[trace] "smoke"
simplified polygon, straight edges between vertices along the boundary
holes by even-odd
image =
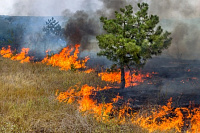
[[[65,29],[65,36],[68,41],[69,39],[69,43],[72,44],[81,44],[81,49],[82,51],[87,50],[93,50],[98,51],[98,47],[96,42],[95,41],[95,37],[103,32],[102,25],[100,22],[99,18],[102,16],[111,17],[113,17],[115,11],[120,9],[121,7],[126,5],[127,4],[126,1],[120,0],[109,0],[111,1],[103,0],[98,0],[103,3],[102,6],[102,8],[95,10],[94,11],[92,7],[95,5],[91,0],[84,0],[82,4],[85,9],[86,10],[80,10],[74,13],[72,13],[68,10],[66,10],[63,12],[64,16],[68,16],[69,18],[66,24]]]
[[[195,23],[187,23],[179,22],[175,27],[173,31],[172,32],[172,38],[173,36],[172,44],[168,51],[169,51],[169,54],[178,59],[198,59],[199,55],[200,45],[200,37],[199,39],[200,32],[200,28],[195,25],[193,24]]]
[[[61,16],[63,11],[66,9],[70,9],[73,13],[74,12],[80,9],[82,0],[43,0],[7,0],[5,1],[0,1],[0,6],[2,6],[0,10],[0,14],[4,15],[15,16]]]
[[[189,0],[150,0],[152,1],[144,0],[72,0],[31,0],[10,0],[6,2],[1,1],[0,4],[5,6],[0,9],[0,13],[11,15],[24,16],[63,16],[63,28],[65,28],[65,37],[68,44],[72,44],[81,43],[81,51],[88,50],[93,50],[97,51],[99,50],[97,42],[95,37],[103,32],[102,24],[99,20],[100,16],[104,16],[110,18],[114,18],[114,12],[127,5],[130,4],[134,7],[134,12],[137,11],[137,2],[147,2],[149,5],[149,13],[158,15],[160,18],[160,24],[164,30],[167,30],[172,33],[172,44],[167,52],[167,56],[171,56],[176,58],[189,59],[196,59],[199,55],[199,41],[198,37],[200,29],[199,25],[200,19],[199,20],[200,12],[200,2],[195,0],[187,1]],[[29,28],[26,29],[29,30]]]
[[[81,10],[100,11],[105,13],[112,12],[113,12],[120,9],[120,8],[130,4],[135,8],[133,9],[137,9],[137,3],[141,2],[145,2],[149,3],[150,7],[150,13],[153,13],[158,15],[162,18],[172,18],[183,17],[188,18],[195,17],[199,17],[200,13],[200,2],[196,0],[190,0],[192,1],[184,0],[150,0],[152,1],[144,0],[72,0],[38,0],[7,0],[5,1],[0,1],[0,13],[4,15],[17,16],[60,16],[65,9],[69,9],[72,12],[76,12],[77,10]],[[104,14],[107,15],[109,14]]]
[[[119,9],[127,4],[126,1],[120,0],[100,0],[98,1],[102,2],[102,6],[100,9],[94,10],[93,10],[92,6],[93,8],[95,4],[94,2],[93,4],[91,0],[84,0],[82,3],[82,4],[85,9],[86,10],[80,10],[76,12],[73,14],[68,10],[66,10],[63,12],[64,16],[69,16],[69,19],[66,24],[65,29],[65,36],[68,41],[69,39],[69,43],[72,44],[81,44],[81,49],[82,51],[87,50],[93,50],[97,51],[98,49],[97,43],[95,42],[95,38],[97,35],[101,34],[103,30],[102,28],[102,24],[101,24],[99,19],[101,16],[112,17],[113,17],[114,13],[117,9],[117,12]]]
[[[70,10],[66,9],[63,13],[64,16],[68,16],[69,18],[65,26],[65,36],[67,40],[69,40],[70,45],[71,44],[77,44],[77,43],[81,44],[81,49],[82,51],[87,50],[99,51],[98,45],[96,41],[96,36],[102,33],[103,33],[103,29],[99,19],[102,16],[109,18],[113,18],[115,14],[114,13],[115,11],[119,11],[120,8],[124,7],[129,4],[133,3],[137,3],[135,2],[131,2],[123,0],[99,0],[100,3],[98,5],[102,5],[99,7],[95,11],[93,7],[98,4],[97,3],[93,3],[92,0],[84,0],[81,5],[83,5],[84,10],[80,10],[74,13],[73,14]]]
[[[67,22],[67,23],[65,27],[65,35],[70,44],[81,44],[81,50],[84,50],[89,49],[93,46],[90,45],[92,45],[90,41],[97,35],[100,33],[100,28],[101,30],[100,24],[98,18],[95,17],[88,14],[87,12],[83,11],[78,11],[72,15]]]
[[[127,5],[127,1],[123,0],[99,0],[103,3],[103,7],[102,9],[98,11],[99,15],[102,15],[106,17],[110,18],[114,17],[114,13],[115,11],[119,11],[119,9]]]
[[[172,18],[177,19],[186,18],[190,18],[199,17],[200,13],[199,11],[200,3],[200,2],[199,2],[195,0],[187,1],[189,0],[152,0],[150,3],[150,13],[156,14],[157,15],[161,18]]]
[[[131,4],[134,8],[135,13],[137,9],[137,2],[149,2],[149,13],[158,15],[160,18],[160,25],[162,25],[164,29],[172,33],[172,38],[173,38],[171,46],[167,52],[167,56],[182,59],[196,59],[199,53],[198,52],[199,46],[198,48],[199,41],[198,37],[199,33],[199,28],[197,28],[192,20],[190,22],[190,18],[194,18],[200,14],[196,12],[198,9],[198,3],[194,1],[178,0],[154,0],[150,1],[140,0],[99,0],[102,4],[101,8],[95,11],[91,9],[90,12],[84,11],[78,11],[71,16],[67,23],[65,27],[66,31],[65,34],[67,38],[72,44],[81,43],[82,45],[82,50],[94,49],[91,47],[98,44],[96,43],[90,43],[92,39],[94,39],[96,35],[102,33],[102,25],[98,20],[100,16],[111,18],[115,17],[114,16],[114,12],[125,6]],[[90,2],[92,1],[84,1],[82,5],[84,5],[84,8],[89,10],[93,5]],[[94,48],[98,48],[96,45]]]
[[[153,0],[148,4],[150,4],[149,9],[150,7],[150,14],[155,14],[159,16],[161,20],[161,23],[168,23],[168,25],[163,25],[164,29],[170,29],[168,30],[172,33],[171,35],[173,39],[170,47],[167,52],[171,56],[178,59],[198,59],[199,54],[200,55],[199,51],[200,47],[199,43],[199,39],[198,35],[200,34],[200,27],[198,26],[200,21],[199,17],[200,15],[199,8],[200,10],[200,2],[196,1],[178,0]]]

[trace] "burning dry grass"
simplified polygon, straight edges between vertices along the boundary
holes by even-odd
[[[69,53],[74,49],[68,49],[51,57],[46,57],[43,61],[48,64],[36,63],[30,63],[20,64],[31,60],[27,55],[29,49],[22,49],[21,54],[13,55],[10,48],[1,50],[1,54],[4,58],[0,57],[0,120],[0,132],[81,132],[133,132],[137,133],[148,132],[181,132],[185,124],[184,118],[189,119],[190,123],[185,126],[190,126],[191,132],[199,132],[200,111],[199,108],[172,108],[170,100],[167,105],[154,109],[150,109],[150,113],[146,113],[144,109],[139,112],[135,112],[129,107],[128,103],[123,104],[122,106],[117,108],[114,105],[123,97],[117,96],[111,99],[112,103],[100,102],[90,97],[95,96],[98,91],[110,89],[109,84],[101,80],[120,83],[120,73],[101,73],[98,75],[91,70],[83,72],[65,71],[60,71],[58,68],[49,66],[48,65],[58,66],[63,70],[71,69],[71,64],[74,64],[75,69],[84,68],[88,58],[85,58],[82,64],[78,59],[78,49],[79,45],[77,45],[73,55]],[[148,73],[145,75],[140,74],[138,75],[132,74],[133,79],[130,78],[130,74],[126,72],[126,80],[129,86],[133,86],[144,81],[143,77],[149,77],[152,75]],[[55,93],[57,90],[61,91],[55,98]],[[60,103],[55,100],[57,98],[61,103]],[[62,103],[62,101],[69,103],[68,104]],[[14,61],[13,60],[18,60],[22,62]],[[10,60],[5,58],[12,58]],[[186,117],[185,115],[184,111],[186,111]]]
[[[72,87],[68,90],[66,92],[62,92],[57,96],[57,100],[61,102],[65,102],[69,104],[77,102],[79,107],[78,106],[79,111],[86,115],[90,114],[98,121],[106,123],[110,123],[121,124],[125,125],[130,124],[137,125],[143,128],[148,130],[150,133],[158,131],[161,132],[172,132],[170,131],[179,132],[197,133],[200,132],[200,117],[199,112],[200,114],[200,108],[195,106],[191,104],[190,107],[178,107],[176,108],[172,107],[172,97],[168,102],[166,106],[160,106],[153,108],[150,106],[147,108],[138,112],[138,110],[135,110],[129,106],[129,101],[119,106],[115,105],[121,97],[118,95],[114,98],[113,97],[110,103],[103,102],[103,103],[96,102],[98,101],[94,99],[95,93],[96,91],[108,89],[108,87],[101,88],[97,87],[97,88],[86,85],[84,85],[80,88],[77,86]]]
[[[14,55],[12,51],[11,52],[11,48],[9,45],[8,48],[3,47],[0,51],[0,54],[5,58],[11,58],[11,60],[17,60],[21,62],[22,63],[26,62],[30,62],[31,57],[27,56],[28,54],[29,48],[22,48],[21,53]]]
[[[47,64],[48,65],[56,66],[60,67],[61,70],[65,70],[76,69],[84,68],[86,67],[85,64],[89,59],[87,56],[86,58],[82,60],[78,60],[79,49],[77,49],[81,46],[78,44],[75,45],[75,51],[74,48],[69,46],[68,46],[62,49],[62,51],[58,54],[56,54],[50,57],[48,57],[48,55],[44,58],[42,62]],[[73,52],[73,49],[74,51],[73,55],[69,55]]]
[[[151,74],[149,73],[144,74],[140,73],[136,74],[138,73],[135,71],[134,71],[131,73],[128,71],[126,72],[125,73],[126,86],[124,87],[136,86],[144,82],[145,78],[148,78],[152,76],[152,74],[155,74],[154,72]],[[112,83],[117,82],[119,85],[121,82],[121,73],[119,69],[117,72],[102,72],[98,74],[101,78],[103,81],[107,81]]]
[[[63,88],[63,91],[76,84],[82,85],[87,84],[93,86],[102,85],[100,86],[104,86],[107,84],[105,82],[101,82],[100,78],[94,73],[86,74],[86,73],[66,71],[61,71],[57,68],[56,68],[42,64],[28,63],[22,64],[17,61],[12,61],[12,60],[0,57],[0,120],[0,132],[7,132],[5,133],[14,132],[145,132],[136,126],[128,124],[126,125],[120,125],[109,123],[104,123],[100,121],[99,122],[89,115],[83,116],[77,109],[77,104],[71,104],[67,105],[64,103],[60,103],[55,100],[55,93],[57,89]]]

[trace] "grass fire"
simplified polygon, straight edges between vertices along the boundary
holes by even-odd
[[[7,89],[11,87],[11,90],[18,91],[16,97],[11,94],[7,95],[3,96],[5,100],[11,96],[17,100],[12,102],[8,105],[1,105],[5,108],[4,110],[13,104],[19,103],[18,108],[28,113],[24,110],[29,106],[34,108],[35,114],[27,114],[29,122],[27,126],[23,123],[22,127],[17,124],[25,119],[23,114],[14,117],[13,110],[8,114],[12,116],[14,120],[7,119],[3,119],[1,129],[3,131],[21,131],[40,130],[42,129],[46,132],[50,131],[75,130],[67,126],[73,126],[71,125],[66,125],[63,127],[58,127],[58,129],[53,129],[54,125],[47,126],[41,127],[41,125],[30,125],[32,120],[30,115],[38,115],[36,110],[40,105],[39,103],[43,103],[44,97],[48,98],[44,109],[52,103],[54,104],[47,108],[54,108],[58,114],[59,115],[63,109],[67,112],[65,121],[69,118],[74,121],[80,117],[78,124],[83,120],[94,130],[103,126],[110,125],[113,131],[118,131],[122,128],[127,127],[122,131],[153,132],[157,131],[162,132],[199,132],[200,110],[195,104],[190,103],[188,107],[172,107],[172,99],[170,99],[166,105],[152,105],[150,104],[137,108],[132,105],[134,100],[130,98],[123,98],[118,87],[120,83],[120,71],[112,72],[99,72],[98,74],[93,70],[90,72],[79,70],[79,72],[75,71],[65,71],[71,69],[71,64],[77,64],[81,62],[78,59],[78,46],[77,44],[73,53],[73,47],[69,48],[69,47],[64,48],[59,54],[52,55],[51,57],[47,56],[41,62],[31,63],[30,60],[24,61],[25,59],[29,59],[27,48],[23,48],[21,53],[14,55],[10,47],[4,48],[0,51],[3,58],[1,58],[1,68],[5,70],[2,73],[2,78],[3,89]],[[127,84],[126,88],[128,88],[142,84],[147,80],[151,79],[159,73],[154,72],[142,74],[142,71],[135,75],[134,71],[132,75],[127,70],[125,77]],[[38,120],[53,119],[58,120],[58,118],[55,119],[56,113],[52,117],[39,118],[44,116],[40,113]],[[92,121],[96,121],[96,124],[100,122],[100,127],[94,128],[95,124],[93,123],[89,123],[90,117],[94,117]],[[76,69],[81,68],[86,68],[85,64],[89,60],[88,56],[81,65],[79,65],[84,67],[75,67]],[[79,116],[73,116],[74,114],[68,109],[71,108],[76,112],[76,110],[80,112]],[[20,72],[25,76],[21,79],[15,74]],[[83,129],[86,127],[81,127],[76,131],[89,131],[89,129]],[[30,96],[24,102],[24,98],[23,94],[26,94]],[[43,76],[48,75],[48,74],[53,75],[45,79],[42,80]],[[14,63],[20,71],[11,67]],[[49,80],[53,82],[52,86],[47,84]],[[44,71],[40,78],[39,74],[41,70]],[[84,76],[89,78],[78,81]],[[71,79],[70,82],[64,82],[67,78]],[[55,92],[56,99],[49,98],[54,95]],[[105,128],[106,129],[100,129],[104,132],[110,130]],[[25,88],[18,86],[16,84],[24,85]],[[9,62],[10,66],[5,66],[6,62]],[[44,91],[49,87],[51,88],[48,92]],[[42,93],[38,94],[37,87]],[[70,77],[72,73],[76,78]],[[11,130],[11,125],[16,127]],[[13,62],[16,58],[19,62]],[[57,66],[61,69],[54,68],[54,66]],[[25,89],[30,86],[31,90]],[[36,96],[41,94],[40,99]],[[61,64],[57,59],[63,61]],[[10,125],[6,125],[6,120]],[[65,103],[67,104],[61,104],[58,102]],[[114,122],[117,127],[113,126]],[[3,76],[7,77],[3,80]],[[72,81],[75,79],[77,78],[77,81]],[[56,83],[60,83],[58,87]],[[32,95],[33,91],[36,95]],[[59,71],[62,71],[61,76]],[[36,98],[38,103],[35,103]],[[69,87],[70,84],[74,86]],[[10,62],[7,58],[10,58]],[[27,64],[28,61],[31,64]],[[26,80],[25,77],[29,77]],[[67,91],[64,91],[66,87]],[[30,105],[28,104],[34,102]],[[46,81],[47,87],[45,84]]]
[[[78,11],[74,12],[65,9],[60,17],[56,15],[52,17],[37,17],[31,10],[35,9],[34,3],[30,12],[26,8],[28,16],[0,16],[0,26],[2,30],[0,36],[0,132],[4,133],[23,132],[45,133],[80,132],[90,133],[101,132],[105,133],[109,132],[116,133],[120,132],[141,133],[200,133],[200,91],[199,87],[200,81],[200,61],[193,57],[199,54],[195,49],[187,50],[185,47],[189,44],[199,50],[196,44],[199,27],[192,27],[191,22],[184,19],[185,23],[181,24],[182,18],[177,21],[172,21],[170,16],[164,16],[162,10],[164,9],[169,12],[166,8],[161,9],[155,6],[158,1],[154,2],[123,1],[121,0],[112,1],[100,0],[96,3],[92,3],[86,4],[85,0]],[[189,5],[188,10],[183,12],[181,17],[185,18],[190,13],[196,15],[191,7],[199,4],[187,2]],[[14,2],[13,5],[23,7],[30,2],[19,2],[18,4]],[[191,29],[197,35],[191,36],[187,29]],[[94,5],[98,5],[98,2],[102,3],[101,7],[93,9]],[[172,6],[178,10],[172,13],[179,14],[180,7]],[[175,4],[170,0],[168,0],[168,5]],[[21,11],[16,7],[16,13]],[[167,4],[163,1],[160,6]],[[187,54],[193,50],[192,55]],[[40,9],[40,3],[36,9]],[[47,21],[40,25],[43,20]],[[87,10],[80,10],[87,7]],[[172,10],[171,5],[168,9]],[[158,8],[159,12],[154,11]],[[50,4],[56,6],[58,4]],[[196,21],[193,17],[192,21]]]

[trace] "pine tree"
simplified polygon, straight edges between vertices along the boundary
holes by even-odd
[[[62,36],[63,34],[63,30],[60,25],[58,20],[57,22],[53,17],[50,19],[49,18],[47,22],[46,20],[46,24],[43,28],[43,32],[44,31],[46,35],[50,35],[53,34],[51,35]]]
[[[125,67],[128,66],[133,65],[137,67],[143,66],[146,63],[147,59],[152,58],[152,55],[157,55],[161,54],[162,50],[168,48],[171,43],[172,38],[170,37],[170,33],[166,31],[164,32],[161,26],[156,26],[159,22],[159,17],[156,15],[148,15],[148,3],[138,3],[139,10],[133,15],[133,7],[130,5],[120,9],[120,12],[115,12],[115,19],[109,19],[105,17],[101,17],[100,19],[103,24],[103,28],[107,33],[99,35],[96,37],[98,41],[101,51],[97,54],[100,56],[106,56],[110,60],[115,62],[119,65],[121,72],[121,88],[125,88]]]
[[[44,46],[44,52],[46,52],[47,48],[47,46],[51,47],[51,46],[55,45],[53,46],[63,45],[63,44],[59,42],[62,42],[60,41],[65,42],[64,33],[64,28],[62,28],[58,21],[55,20],[53,16],[52,18],[47,20],[45,26],[44,25],[43,30],[44,36],[42,37],[44,44],[43,42]],[[52,51],[52,48],[48,48],[51,49]]]

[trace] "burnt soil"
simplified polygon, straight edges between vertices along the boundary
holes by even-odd
[[[199,82],[200,76],[200,61],[196,60],[180,60],[170,59],[156,58],[149,61],[146,65],[142,70],[142,73],[151,72],[156,72],[159,74],[155,74],[150,78],[146,78],[144,82],[137,86],[133,86],[123,89],[118,89],[114,88],[109,90],[105,90],[97,93],[96,99],[100,102],[111,102],[111,99],[115,97],[118,94],[123,97],[123,100],[119,100],[118,105],[122,104],[125,102],[129,101],[131,107],[137,109],[138,109],[147,105],[166,105],[167,101],[172,97],[173,104],[171,105],[174,107],[184,107],[189,106],[190,102],[194,103],[196,106],[200,105],[200,80]]]

